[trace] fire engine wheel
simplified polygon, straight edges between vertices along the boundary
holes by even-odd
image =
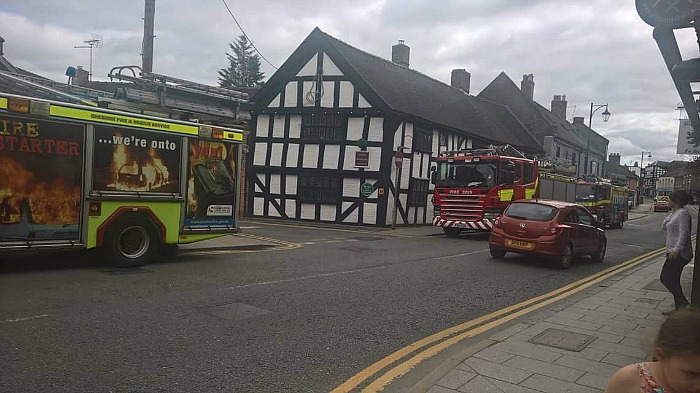
[[[151,260],[158,248],[159,241],[157,236],[151,225],[144,220],[134,217],[126,217],[119,220],[108,229],[105,240],[105,248],[106,256],[111,265],[119,267],[133,267],[145,265]]]
[[[452,238],[457,238],[461,232],[461,230],[460,229],[450,228],[443,228],[443,230],[446,236]]]
[[[564,270],[568,269],[571,263],[573,252],[572,253],[572,248],[571,246],[567,246],[561,256],[557,258],[556,263],[557,268]]]

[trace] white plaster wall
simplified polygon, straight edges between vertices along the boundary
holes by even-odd
[[[255,143],[254,161],[254,165],[260,166],[264,166],[266,161],[268,143]]]
[[[364,203],[363,209],[363,223],[366,224],[376,224],[377,212],[377,204],[373,203]]]
[[[308,101],[306,97],[308,92],[312,92],[315,90],[314,83],[313,81],[304,81],[303,84],[302,98],[304,107],[311,107],[315,106],[315,101]]]
[[[284,136],[285,116],[283,115],[275,115],[273,119],[273,137],[281,138],[285,137]]]
[[[336,219],[336,207],[337,206],[333,205],[322,204],[321,206],[320,204],[320,220],[323,221],[335,221]]]
[[[302,166],[304,168],[317,168],[318,164],[319,149],[319,145],[313,144],[307,144],[304,148],[304,154]]]
[[[280,104],[281,98],[279,93],[271,102],[268,107],[272,108],[276,108],[280,106]]]
[[[343,222],[348,223],[357,223],[358,221],[359,213],[359,209],[354,209],[343,221]],[[344,214],[352,205],[352,202],[342,202],[342,210]]]
[[[296,76],[312,76],[316,74],[317,68],[317,54],[315,54],[305,65],[299,72]]]
[[[321,98],[320,106],[330,108],[334,107],[334,90],[335,84],[333,81],[325,82],[324,80],[323,84],[323,94]]]
[[[338,168],[338,163],[340,151],[340,145],[326,145],[325,147],[323,161],[323,168],[326,169],[334,169],[334,170]]]
[[[411,159],[404,156],[403,163],[403,164],[400,177],[401,177],[400,182],[402,190],[403,189],[407,189],[409,185],[409,181],[411,174],[410,167]]]
[[[268,137],[269,133],[269,115],[258,115],[257,120],[256,132],[256,136],[261,137]]]
[[[281,192],[280,183],[281,185],[281,175],[275,174],[271,174],[270,177],[269,192],[272,194],[280,194]]]
[[[301,129],[302,117],[299,115],[292,115],[290,116],[290,120],[289,137],[292,138],[300,138]]]
[[[381,147],[368,147],[367,150],[370,155],[369,166],[368,170],[373,171],[379,171],[381,163],[381,151],[382,151]]]
[[[287,157],[286,167],[297,167],[298,164],[299,146],[298,144],[289,144],[288,146]]]
[[[352,107],[353,103],[354,87],[352,83],[348,81],[341,81],[340,84],[339,103],[339,107]]]
[[[285,107],[297,107],[297,95],[298,81],[291,81],[286,85],[285,92]]]
[[[368,141],[375,142],[379,142],[383,141],[383,118],[379,117],[370,118],[370,122],[368,134]]]
[[[364,118],[353,117],[348,118],[347,135],[347,141],[355,141],[361,139],[364,126]]]
[[[270,166],[277,167],[283,166],[281,164],[283,148],[284,144],[282,143],[272,143]]]
[[[295,175],[288,175],[286,178],[286,183],[284,192],[286,196],[296,195],[297,193],[297,176]]]
[[[264,198],[260,197],[255,197],[254,199],[253,214],[256,216],[262,216],[264,211],[264,206],[265,202]]]
[[[358,108],[370,108],[371,106],[365,98],[360,94],[358,100]]]
[[[302,203],[301,206],[301,219],[311,219],[311,220],[315,219],[315,205],[313,204]]]
[[[274,204],[270,203],[268,211],[268,216],[271,217],[281,217],[281,215],[279,212],[276,208]],[[282,201],[279,199],[275,199],[275,200],[278,204]]]
[[[343,178],[343,197],[360,197],[360,179],[354,178]]]
[[[296,218],[296,201],[294,200],[286,200],[285,203],[285,211],[286,215],[290,218]]]
[[[323,62],[323,74],[326,76],[343,76],[343,74],[327,54],[324,53]]]

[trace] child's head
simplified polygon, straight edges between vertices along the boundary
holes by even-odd
[[[674,392],[700,392],[700,311],[694,310],[676,312],[667,318],[661,326],[657,336],[655,354],[661,365],[669,389]]]

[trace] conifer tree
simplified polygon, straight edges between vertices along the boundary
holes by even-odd
[[[226,54],[229,62],[229,66],[220,70],[218,79],[220,87],[229,88],[253,88],[260,87],[263,83],[264,75],[260,70],[260,57],[254,50],[253,46],[247,39],[245,35],[241,35],[234,41],[229,44],[232,53],[227,52]]]

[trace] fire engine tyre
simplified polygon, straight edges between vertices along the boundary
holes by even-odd
[[[605,260],[604,259],[606,251],[606,242],[603,242],[597,252],[591,255],[592,262],[601,263]]]
[[[570,266],[573,254],[571,245],[565,248],[564,252],[561,256],[556,259],[556,267],[561,270],[565,270],[569,268]]]
[[[506,253],[506,251],[502,249],[494,248],[491,247],[489,248],[490,254],[494,259],[502,259],[505,257]]]
[[[461,232],[461,230],[460,229],[450,228],[443,228],[443,230],[446,236],[452,238],[457,238]]]
[[[134,216],[121,218],[109,227],[106,234],[104,248],[105,256],[110,265],[118,267],[133,267],[142,266],[150,262],[159,247],[159,239],[155,231],[150,223],[144,219]]]

